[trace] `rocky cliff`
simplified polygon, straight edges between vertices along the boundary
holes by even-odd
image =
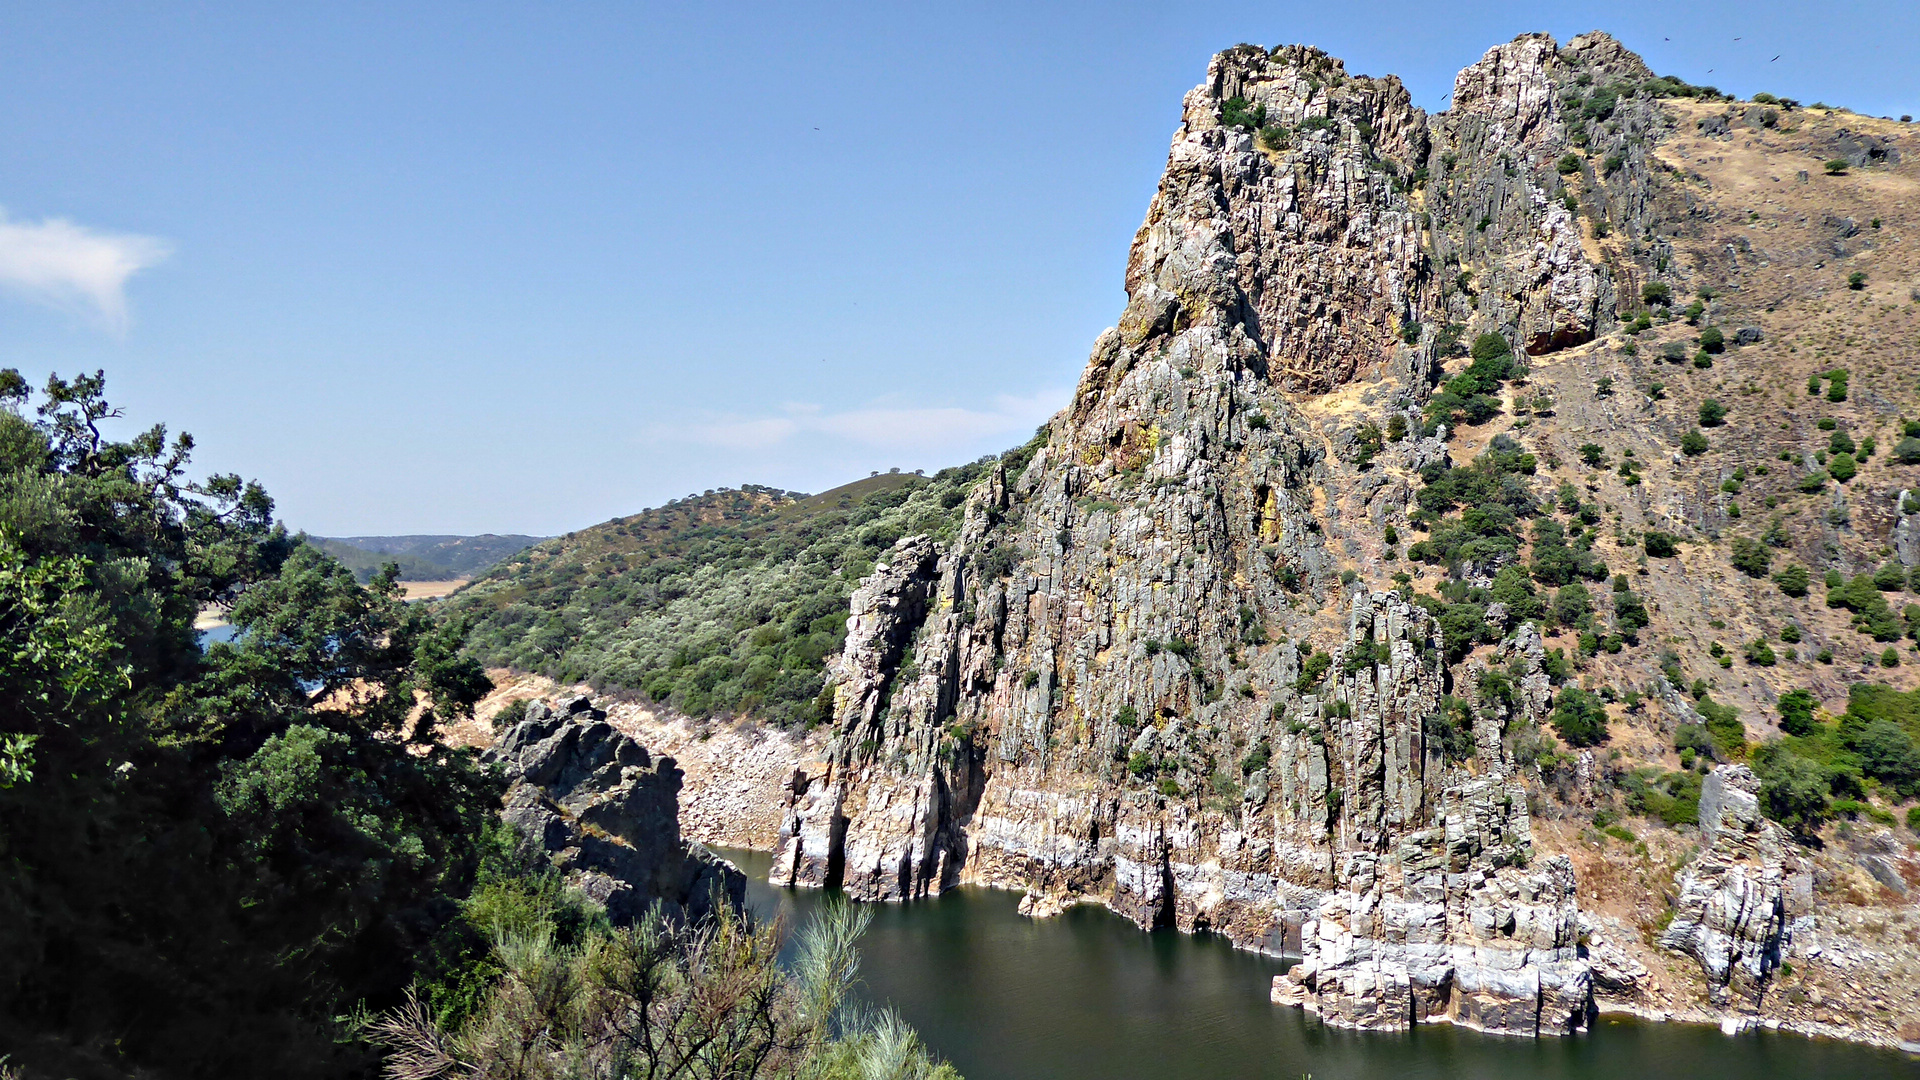
[[[1317,49],[1239,47],[1220,54],[1185,102],[1163,180],[1130,251],[1125,312],[1097,342],[1072,402],[1017,469],[998,468],[973,490],[955,538],[905,537],[852,596],[847,645],[833,670],[832,749],[789,783],[774,880],[900,901],[971,881],[1025,889],[1030,913],[1096,901],[1140,923],[1221,932],[1239,945],[1302,958],[1272,993],[1340,1025],[1388,1029],[1439,1019],[1506,1033],[1552,1034],[1582,1027],[1600,1000],[1639,1001],[1652,976],[1619,942],[1592,946],[1573,859],[1539,842],[1532,808],[1596,808],[1631,771],[1621,752],[1664,761],[1675,725],[1701,725],[1704,716],[1659,678],[1691,655],[1655,654],[1635,632],[1713,602],[1681,582],[1645,581],[1653,612],[1616,576],[1611,637],[1561,626],[1551,665],[1531,584],[1485,602],[1503,567],[1524,566],[1517,523],[1558,498],[1576,537],[1592,524],[1567,575],[1605,580],[1641,531],[1700,516],[1684,494],[1653,502],[1633,463],[1693,460],[1661,441],[1680,434],[1657,415],[1640,423],[1654,452],[1621,465],[1622,494],[1570,474],[1576,444],[1619,419],[1608,387],[1573,389],[1603,356],[1629,361],[1649,303],[1666,319],[1673,289],[1727,270],[1689,222],[1710,216],[1706,189],[1660,154],[1715,127],[1669,97],[1696,89],[1658,78],[1611,37],[1590,33],[1562,45],[1535,34],[1496,48],[1457,77],[1449,111],[1428,116],[1396,80],[1353,76]],[[1756,1001],[1780,963],[1794,878],[1782,831],[1759,816],[1752,773],[1721,769],[1707,778],[1701,809],[1707,852],[1685,869],[1664,946],[1695,961],[1716,1002]],[[1584,682],[1653,679],[1660,692],[1643,741],[1621,738],[1602,756],[1560,747],[1542,730],[1576,647]],[[1396,530],[1423,527],[1437,544],[1452,502],[1427,497],[1452,466],[1483,470],[1466,511],[1485,543],[1433,557],[1399,546]],[[1513,344],[1492,375],[1462,369],[1467,340]],[[1419,586],[1466,603],[1411,603]],[[1557,425],[1549,386],[1570,397]]]
[[[657,904],[669,918],[701,920],[718,904],[743,905],[746,880],[734,866],[698,845],[682,842],[677,801],[683,775],[672,758],[657,757],[609,724],[588,698],[578,695],[556,707],[540,700],[529,703],[523,720],[506,730],[485,757],[500,764],[510,782],[503,815],[530,849],[549,860],[572,885],[601,905],[615,923],[629,923]]]
[[[1184,98],[1163,178],[1129,254],[1124,311],[1097,341],[1071,402],[1026,447],[928,477],[876,477],[811,499],[759,489],[713,493],[543,545],[455,600],[491,662],[634,694],[613,719],[690,763],[698,835],[777,848],[775,880],[903,901],[969,882],[1019,889],[1036,917],[1082,902],[1300,960],[1270,993],[1340,1025],[1390,1029],[1438,1019],[1509,1033],[1566,1033],[1608,1009],[1920,1045],[1920,656],[1920,385],[1920,128],[1764,94],[1746,102],[1653,73],[1611,37],[1589,33],[1563,44],[1532,34],[1497,47],[1458,75],[1446,112],[1423,112],[1395,79],[1356,76],[1316,49],[1235,47]],[[564,819],[563,795],[532,798]]]
[[[1342,532],[1407,506],[1406,482],[1342,468],[1327,422],[1302,404],[1361,382],[1385,413],[1412,411],[1430,386],[1444,329],[1468,318],[1507,328],[1536,353],[1589,339],[1611,319],[1617,269],[1587,258],[1552,166],[1568,139],[1556,89],[1563,81],[1649,74],[1608,38],[1581,38],[1563,49],[1535,36],[1496,49],[1458,79],[1454,112],[1430,119],[1395,80],[1348,77],[1338,61],[1310,48],[1226,51],[1187,99],[1163,183],[1131,252],[1126,313],[1098,342],[1073,403],[1020,476],[997,475],[975,496],[956,544],[909,538],[856,596],[837,684],[837,751],[824,776],[798,776],[779,874],[788,882],[839,883],[870,898],[906,898],[972,879],[1025,887],[1037,908],[1093,897],[1142,923],[1216,929],[1242,944],[1305,957],[1275,994],[1349,1026],[1397,1027],[1437,1016],[1506,1032],[1564,1031],[1584,1023],[1589,1001],[1570,866],[1532,852],[1525,791],[1514,784],[1497,712],[1469,736],[1485,751],[1470,769],[1442,753],[1428,731],[1454,681],[1476,677],[1445,662],[1432,616],[1395,595],[1341,585]],[[1521,680],[1544,689],[1539,637],[1523,627],[1500,644]],[[1403,441],[1391,451],[1413,467],[1447,457],[1441,435]],[[1433,224],[1436,212],[1476,218],[1462,240]],[[1318,682],[1303,673],[1315,638],[1332,662]],[[1518,719],[1539,721],[1545,693],[1518,698]],[[1344,610],[1344,626],[1325,627],[1326,609]],[[1488,267],[1468,292],[1463,267]]]

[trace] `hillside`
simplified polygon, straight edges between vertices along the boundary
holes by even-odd
[[[966,491],[986,467],[976,464],[942,471],[931,478],[899,473],[881,474],[811,496],[754,486],[688,498],[535,545],[496,566],[448,602],[447,611],[471,622],[469,649],[482,662],[616,691],[638,691],[693,716],[749,714],[783,724],[817,724],[827,656],[839,650],[846,634],[846,599],[896,539],[917,533],[951,538]]]
[[[398,566],[400,581],[446,581],[471,577],[503,559],[543,539],[534,536],[485,534],[474,536],[442,535],[330,537],[309,537],[311,541],[353,571],[363,583],[390,562]]]
[[[689,541],[650,578],[608,555],[566,560],[554,545],[500,574],[497,605],[473,640],[488,662],[636,687],[658,702],[787,722],[829,716],[829,763],[785,794],[776,878],[877,899],[925,896],[958,882],[1024,889],[1040,914],[1091,900],[1149,926],[1171,924],[1303,962],[1272,988],[1276,1000],[1319,1012],[1331,1024],[1393,1029],[1436,1019],[1520,1035],[1584,1027],[1595,1009],[1920,1042],[1920,129],[1771,96],[1734,102],[1713,89],[1658,76],[1607,35],[1525,36],[1491,50],[1456,79],[1451,109],[1427,115],[1395,79],[1350,76],[1337,59],[1303,45],[1221,52],[1185,100],[1164,175],[1127,267],[1128,307],[1096,344],[1072,403],[1018,454],[955,473],[925,512],[937,524],[872,531],[856,553],[821,535],[802,573]],[[819,664],[779,667],[781,710],[745,692],[701,696],[753,668],[772,606],[824,635],[848,626],[820,693]],[[556,572],[519,608],[511,582],[549,549]]]

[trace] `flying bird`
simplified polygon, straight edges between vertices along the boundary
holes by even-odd
[[[1736,41],[1743,40],[1739,37],[1736,37],[1732,40]]]
[[[1770,63],[1776,61],[1780,58],[1780,55],[1777,55],[1769,61]]]

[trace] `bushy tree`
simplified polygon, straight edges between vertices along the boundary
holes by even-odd
[[[1807,596],[1807,589],[1812,583],[1811,576],[1807,571],[1807,567],[1788,567],[1774,576],[1774,583],[1781,587],[1779,591],[1794,597]]]
[[[1794,689],[1781,696],[1777,704],[1781,720],[1780,725],[1783,731],[1792,736],[1804,736],[1812,733],[1815,727],[1814,715],[1817,702],[1811,693],[1804,689]]]
[[[50,380],[31,418],[25,384],[9,370],[0,379],[0,584],[10,616],[0,620],[0,741],[9,759],[0,793],[0,845],[7,859],[0,904],[0,1007],[11,1023],[76,1041],[110,1041],[121,1065],[188,1074],[337,1075],[363,1056],[334,1021],[359,1002],[393,1003],[418,972],[423,948],[469,884],[479,826],[498,802],[494,780],[437,738],[438,723],[465,715],[488,683],[476,665],[458,656],[459,627],[436,625],[422,608],[405,604],[390,571],[363,589],[351,572],[275,525],[266,493],[236,476],[188,477],[192,440],[155,427],[122,443],[102,432],[121,413],[106,400],[103,375]],[[229,606],[236,639],[201,650],[192,622],[206,604]]]
[[[1597,695],[1577,687],[1566,687],[1557,696],[1550,722],[1563,741],[1576,748],[1597,745],[1608,738],[1607,717],[1603,703]]]
[[[1748,577],[1757,578],[1765,578],[1770,570],[1772,553],[1767,546],[1755,540],[1744,537],[1737,537],[1732,541],[1730,559],[1733,566]]]
[[[1783,750],[1773,755],[1763,768],[1760,798],[1763,813],[1803,836],[1812,834],[1827,817],[1830,804],[1828,775],[1817,764],[1789,751]]]

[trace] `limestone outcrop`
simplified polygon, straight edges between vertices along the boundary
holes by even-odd
[[[630,922],[657,904],[670,919],[703,919],[719,904],[743,905],[746,879],[732,864],[681,838],[677,802],[683,775],[672,758],[658,757],[614,728],[586,697],[575,697],[556,707],[540,700],[528,704],[525,719],[504,732],[485,757],[502,765],[510,783],[503,814],[528,846],[550,860],[568,882],[602,905],[617,924]]]

